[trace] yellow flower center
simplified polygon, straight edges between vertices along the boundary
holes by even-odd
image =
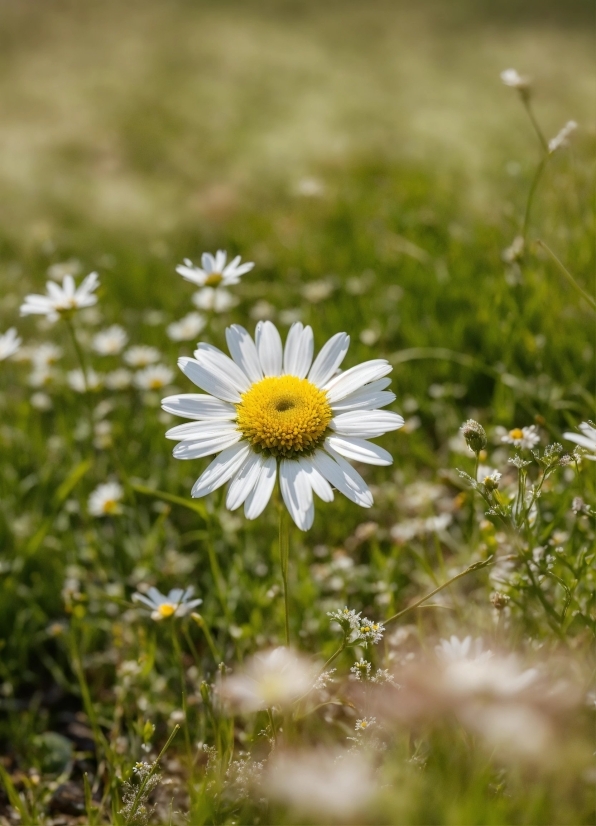
[[[292,376],[266,377],[255,384],[242,396],[242,400],[237,406],[237,425],[243,435],[257,451],[262,451],[274,457],[291,458],[312,453],[323,441],[327,427],[332,417],[332,413],[326,394],[309,381]]]
[[[223,275],[221,273],[213,272],[208,275],[208,276],[204,283],[204,286],[216,287],[220,284],[223,279]]]
[[[103,505],[103,509],[104,513],[108,514],[112,514],[118,511],[118,502],[115,500],[106,500]]]
[[[518,440],[523,438],[523,433],[521,429],[517,428],[515,428],[509,432],[509,436],[513,439]]]
[[[149,385],[150,389],[156,390],[157,389],[161,389],[164,385],[163,379],[156,377],[155,377],[150,380]]]
[[[174,614],[176,610],[176,606],[169,603],[163,603],[157,609],[159,614],[164,618],[170,617]]]

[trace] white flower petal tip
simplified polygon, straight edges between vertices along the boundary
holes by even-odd
[[[73,277],[68,274],[64,276],[61,288],[56,282],[48,281],[46,285],[47,295],[31,294],[26,296],[24,301],[20,308],[21,316],[34,315],[44,315],[51,321],[55,321],[62,315],[69,314],[78,309],[93,306],[97,301],[97,296],[93,294],[99,285],[99,277],[95,271],[85,277],[77,289]]]
[[[195,266],[189,259],[185,259],[183,265],[176,266],[176,272],[186,280],[200,287],[224,287],[236,284],[240,281],[241,277],[253,269],[255,263],[251,262],[241,263],[241,257],[237,256],[227,264],[227,253],[222,250],[218,250],[215,255],[206,252],[201,255],[201,267]]]

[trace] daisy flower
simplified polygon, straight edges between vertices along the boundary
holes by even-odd
[[[97,301],[97,297],[94,293],[99,285],[99,278],[97,272],[92,272],[82,282],[77,289],[73,276],[69,274],[64,276],[61,287],[53,281],[48,281],[46,285],[47,295],[35,294],[26,295],[24,303],[21,305],[20,312],[22,316],[33,315],[45,315],[51,321],[55,321],[62,315],[70,314],[75,310],[94,305]]]
[[[129,348],[123,356],[125,363],[134,368],[143,368],[151,364],[158,362],[161,356],[160,352],[155,347],[143,345],[137,345]]]
[[[110,515],[116,515],[121,513],[120,503],[124,496],[124,491],[121,485],[116,482],[110,482],[99,485],[90,495],[88,502],[88,511],[93,516],[100,517]]]
[[[286,707],[311,689],[315,678],[316,668],[309,660],[288,648],[281,646],[274,649],[257,654],[250,658],[243,670],[224,679],[219,689],[220,696],[229,704],[245,712],[251,712],[276,706]]]
[[[181,319],[168,325],[166,331],[169,338],[174,341],[186,341],[191,340],[197,336],[203,329],[206,323],[205,317],[196,312],[191,312]]]
[[[33,348],[31,355],[31,360],[37,369],[46,368],[55,363],[61,358],[63,351],[59,346],[51,342],[45,342]]]
[[[23,340],[18,336],[16,328],[13,327],[8,329],[4,334],[0,335],[0,361],[6,360],[18,351]]]
[[[516,447],[522,449],[531,449],[539,443],[540,439],[536,425],[532,425],[521,428],[515,428],[511,430],[506,434],[502,436],[501,441],[504,443],[512,444]]]
[[[158,364],[156,365],[151,365],[136,373],[133,380],[136,387],[143,390],[157,390],[162,389],[172,383],[174,373],[169,367]]]
[[[201,267],[196,266],[188,259],[184,259],[184,264],[179,266],[175,269],[184,279],[193,283],[200,287],[208,287],[229,286],[237,284],[243,275],[253,269],[255,263],[249,262],[241,264],[241,257],[237,256],[226,265],[227,253],[219,249],[214,257],[211,253],[203,253],[201,260]]]
[[[573,442],[589,451],[585,458],[596,462],[596,428],[588,422],[584,422],[579,425],[580,434],[566,431],[563,435],[564,438]]]
[[[108,389],[113,390],[122,390],[127,388],[131,385],[132,379],[132,374],[125,368],[119,368],[110,372],[105,375],[105,384]]]
[[[511,88],[514,88],[520,90],[527,90],[530,85],[530,79],[522,76],[514,69],[510,68],[501,72],[500,77],[503,84]]]
[[[126,331],[119,325],[112,325],[112,326],[98,333],[93,337],[92,344],[93,350],[100,355],[116,355],[120,353],[126,344],[128,339]]]
[[[100,389],[102,385],[102,376],[92,369],[87,369],[85,374],[80,368],[72,370],[67,373],[67,382],[71,389],[79,393],[84,393],[88,391],[95,391]]]
[[[226,289],[222,288],[204,287],[193,294],[192,299],[193,303],[198,309],[206,311],[213,311],[219,313],[225,312],[238,305],[238,300]]]
[[[173,451],[175,458],[194,459],[218,454],[192,487],[192,497],[199,498],[231,481],[225,505],[232,511],[244,504],[246,518],[253,519],[262,513],[270,498],[278,474],[282,498],[294,522],[302,531],[311,528],[314,518],[313,491],[325,502],[333,499],[333,487],[362,508],[373,505],[372,494],[361,476],[346,459],[377,465],[392,464],[390,453],[367,440],[403,426],[402,416],[378,409],[394,401],[394,394],[386,390],[391,380],[383,378],[393,369],[385,359],[368,361],[335,375],[347,352],[350,336],[340,332],[330,339],[313,362],[313,331],[299,322],[291,326],[284,350],[278,330],[271,321],[257,323],[255,342],[244,328],[234,324],[225,331],[232,359],[210,344],[200,343],[192,358],[180,358],[178,364],[187,377],[208,394],[181,394],[162,399],[163,410],[194,420],[168,430],[166,437],[180,441]]]
[[[175,616],[181,617],[186,615],[202,603],[202,599],[191,599],[194,589],[191,585],[185,589],[177,588],[170,590],[168,594],[164,596],[156,587],[150,587],[146,594],[135,592],[132,597],[133,602],[139,602],[151,610],[151,618],[156,621]]]

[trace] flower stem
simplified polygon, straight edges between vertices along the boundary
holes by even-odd
[[[286,512],[282,503],[279,507],[279,546],[284,602],[285,626],[285,642],[288,647],[290,643],[289,614],[288,575],[289,545],[289,525]]]
[[[89,421],[90,432],[89,437],[93,443],[94,431],[93,409],[89,389],[89,384],[87,368],[82,349],[78,340],[74,324],[72,320],[69,316],[65,315],[64,320],[68,329],[75,352],[81,368],[85,391],[85,400]]]
[[[569,271],[551,249],[541,240],[537,238],[536,243],[546,251],[556,264],[564,276],[568,281],[581,295],[591,306],[596,311],[596,300],[581,287]]]
[[[548,153],[542,158],[537,167],[529,189],[528,197],[526,205],[522,230],[522,238],[526,243],[532,207],[536,190],[545,168],[549,157]]]
[[[521,93],[522,102],[534,129],[541,146],[546,155],[549,152],[548,143],[536,118],[533,111],[528,94]]]
[[[188,721],[188,714],[186,692],[186,681],[182,656],[182,652],[180,646],[176,629],[174,618],[170,618],[173,645],[178,663],[181,689],[182,709],[184,717],[184,730],[185,740],[189,761],[192,761],[192,751],[189,732]]]
[[[154,762],[150,771],[140,785],[132,807],[125,821],[126,826],[134,822],[139,805],[143,797],[143,794],[147,785],[157,770],[160,761],[172,742],[180,727],[177,723],[167,741]]]

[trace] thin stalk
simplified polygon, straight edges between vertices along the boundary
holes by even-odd
[[[463,571],[453,577],[420,599],[403,609],[386,620],[382,624],[386,625],[402,616],[408,612],[418,607],[433,596],[469,573],[479,570],[493,562],[493,556],[488,559],[471,565]]]
[[[547,155],[549,152],[548,143],[540,127],[532,109],[528,93],[521,93],[522,102],[538,138],[542,149]]]
[[[174,618],[171,618],[171,631],[172,641],[178,664],[181,689],[182,707],[184,718],[184,728],[185,742],[189,760],[192,761],[192,750],[191,746],[188,722],[188,713],[186,691],[186,681],[182,656],[182,652],[180,646],[176,629]]]
[[[476,452],[475,455],[474,479],[474,481],[478,481],[479,458],[479,452]]]
[[[176,724],[166,743],[155,760],[149,773],[140,785],[131,810],[125,822],[125,826],[129,826],[135,819],[138,807],[142,799],[146,787],[149,782],[158,769],[159,762],[169,747],[177,733],[180,727],[178,724]]]
[[[75,629],[71,627],[70,636],[70,652],[82,699],[84,708],[90,723],[93,733],[95,742],[97,747],[101,746],[104,752],[105,757],[109,760],[111,750],[108,742],[100,727],[85,675],[81,657],[77,642]]]
[[[209,629],[204,619],[200,614],[193,612],[191,615],[192,618],[204,633],[207,643],[216,664],[219,664],[222,660],[222,656],[215,643]],[[188,631],[186,631],[187,635]]]
[[[290,643],[289,610],[288,577],[289,547],[289,525],[286,512],[282,503],[279,507],[279,546],[284,602],[285,628],[285,641],[288,647]]]
[[[549,158],[548,154],[542,158],[537,167],[533,178],[530,187],[527,200],[522,229],[522,235],[524,242],[524,246],[527,239],[531,214],[535,193]]]
[[[552,250],[541,240],[537,238],[536,243],[546,251],[556,264],[566,279],[590,305],[596,311],[596,300],[580,286],[572,275]]]
[[[89,438],[93,444],[94,430],[93,408],[90,395],[89,388],[88,372],[82,349],[78,340],[74,324],[70,317],[64,315],[64,320],[70,335],[77,358],[80,365],[84,383],[85,393],[84,393],[89,422],[90,431]]]

